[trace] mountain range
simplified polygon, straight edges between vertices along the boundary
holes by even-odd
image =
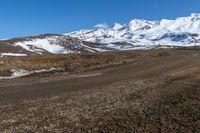
[[[70,53],[93,52],[115,51],[132,50],[148,49],[157,48],[181,47],[200,46],[200,14],[196,13],[192,13],[190,16],[184,17],[180,17],[176,19],[172,20],[163,19],[158,21],[143,20],[139,19],[134,19],[127,24],[122,24],[116,23],[111,27],[105,27],[86,30],[82,30],[64,34],[47,34],[35,36],[15,38],[9,39],[0,40],[0,52],[1,56],[22,56],[40,54],[66,54]]]

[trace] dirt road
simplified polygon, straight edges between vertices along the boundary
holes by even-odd
[[[17,79],[16,80],[0,82],[0,131],[11,132],[17,131],[18,132],[46,132],[122,132],[188,132],[200,132],[200,52],[197,50],[168,50],[169,54],[165,56],[155,57],[144,57],[136,58],[129,62],[124,62],[124,64],[112,67],[80,73],[72,74],[64,74],[54,77],[37,78],[37,77]]]

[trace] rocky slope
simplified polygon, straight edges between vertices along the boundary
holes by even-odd
[[[95,43],[90,42],[92,43],[82,41],[78,39],[63,35],[51,34],[43,34],[45,35],[32,36],[30,37],[16,38],[5,40],[1,40],[0,43],[0,52],[1,56],[9,56],[14,55],[12,56],[28,55],[32,55],[51,54],[67,54],[71,53],[90,52],[101,52],[106,51],[106,48],[104,48],[104,45],[99,45]]]

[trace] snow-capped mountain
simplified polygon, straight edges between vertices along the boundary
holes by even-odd
[[[105,28],[100,28],[92,30],[83,30],[66,34],[66,35],[86,41],[96,42],[97,43],[108,44],[114,48],[116,43],[119,44],[125,44],[120,46],[118,44],[116,47],[126,47],[125,43],[126,44],[127,44],[134,49],[135,46],[149,46],[147,47],[160,46],[162,45],[167,46],[189,46],[200,45],[200,14],[194,13],[190,15],[192,16],[185,17],[181,17],[174,20],[171,20],[163,19],[159,21],[155,21],[141,20],[135,19],[131,21],[127,24],[120,24],[116,23],[113,27]]]
[[[144,49],[161,48],[179,46],[189,47],[190,46],[200,46],[200,14],[194,13],[187,17],[180,17],[174,20],[163,19],[159,21],[154,21],[134,19],[127,24],[122,24],[116,23],[111,27],[106,27],[98,28],[87,30],[82,30],[62,35],[56,34],[47,34],[35,36],[18,38],[0,40],[0,56],[19,56],[39,54],[66,54],[70,53],[91,52],[115,51]]]

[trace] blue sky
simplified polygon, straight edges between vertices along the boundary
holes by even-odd
[[[134,18],[154,20],[159,19],[165,18],[169,19],[173,19],[179,16],[185,16],[189,15],[193,12],[200,13],[200,0],[0,0],[0,38],[7,38],[11,37],[33,35],[45,33],[64,33],[82,29],[93,28],[97,24],[102,23],[106,23],[111,26],[114,22],[126,23]]]

